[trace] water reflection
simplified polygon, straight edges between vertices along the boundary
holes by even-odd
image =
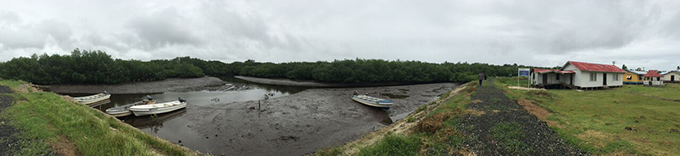
[[[163,123],[165,122],[181,116],[185,114],[188,111],[185,109],[182,109],[168,113],[156,115],[137,117],[133,115],[126,117],[121,118],[124,122],[129,124],[135,127],[142,129],[146,128],[150,128],[154,133],[158,133],[158,132],[162,127],[163,129]]]

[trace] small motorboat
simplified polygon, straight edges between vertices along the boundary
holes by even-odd
[[[81,104],[88,105],[96,103],[100,101],[108,100],[110,97],[112,95],[105,91],[104,93],[100,93],[93,95],[81,97],[74,97],[73,99],[79,103]]]
[[[166,113],[185,108],[186,106],[186,100],[180,98],[179,100],[169,102],[141,105],[132,106],[128,109],[136,116],[144,116],[149,115]]]
[[[153,104],[157,102],[148,96],[147,97],[147,98],[141,101],[140,101],[133,103],[115,107],[107,109],[105,112],[110,115],[116,117],[124,117],[132,114],[131,110],[130,112],[130,107],[140,105],[144,105]]]
[[[352,100],[362,104],[374,107],[385,108],[389,108],[393,105],[393,101],[379,98],[369,96],[365,95],[353,95],[351,98]]]

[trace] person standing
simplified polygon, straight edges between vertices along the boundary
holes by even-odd
[[[482,83],[485,77],[485,75],[481,73],[479,73],[478,76],[479,82],[479,86],[482,86]]]

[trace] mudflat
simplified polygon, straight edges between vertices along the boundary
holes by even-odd
[[[190,88],[208,86],[224,85],[226,83],[220,79],[215,77],[202,77],[200,78],[188,78],[186,79],[172,78],[160,81],[124,83],[122,84],[98,85],[78,85],[62,84],[49,86],[49,90],[56,93],[65,94],[75,94],[79,93],[88,94],[100,93],[106,91],[112,94],[139,94],[158,93],[179,90]]]
[[[312,152],[327,147],[340,145],[392,123],[391,116],[411,112],[421,105],[434,101],[438,95],[446,93],[459,85],[452,83],[430,84],[381,87],[347,88],[324,88],[308,89],[299,93],[262,101],[258,108],[258,101],[251,101],[213,104],[208,106],[201,106],[187,107],[187,112],[184,116],[192,122],[188,126],[205,136],[203,143],[199,145],[185,145],[191,148],[215,154],[236,155],[299,155]],[[354,91],[393,100],[396,103],[394,107],[386,111],[382,109],[367,106],[351,101],[350,97]],[[175,142],[180,140],[169,140]]]

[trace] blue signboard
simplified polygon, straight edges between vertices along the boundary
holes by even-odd
[[[522,76],[529,76],[530,70],[529,68],[519,68],[518,71],[519,74],[517,75]]]

